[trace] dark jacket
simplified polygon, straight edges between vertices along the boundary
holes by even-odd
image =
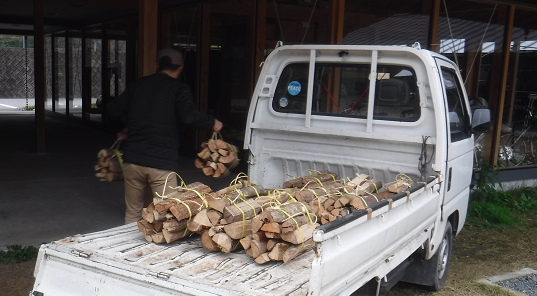
[[[123,156],[124,162],[152,168],[175,171],[178,164],[179,139],[182,123],[202,129],[212,129],[214,125],[214,117],[203,114],[198,111],[188,85],[163,73],[157,73],[152,75],[138,79],[128,86],[124,93],[112,101],[107,106],[107,113],[112,121],[123,118],[128,129],[127,139],[123,149]]]

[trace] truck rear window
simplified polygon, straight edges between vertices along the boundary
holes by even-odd
[[[312,110],[312,115],[338,116],[362,118],[367,117],[371,65],[367,64],[342,65],[338,64],[316,64],[313,89]],[[416,121],[420,115],[419,99],[415,73],[411,67],[378,64],[377,71],[374,110],[374,119],[401,121]],[[305,63],[289,64],[282,73],[278,82],[272,105],[275,111],[285,113],[305,114],[307,97],[309,64]]]

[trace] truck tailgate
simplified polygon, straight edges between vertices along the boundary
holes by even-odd
[[[271,262],[261,265],[256,263],[242,251],[226,254],[219,252],[210,252],[203,248],[198,237],[187,238],[168,244],[148,243],[138,229],[136,222],[104,231],[83,235],[76,235],[42,246],[36,263],[34,291],[42,292],[46,295],[72,295],[73,291],[78,295],[266,295],[306,295],[314,253],[312,249],[286,264],[279,262]]]

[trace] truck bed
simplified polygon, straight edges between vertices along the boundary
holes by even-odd
[[[39,257],[35,272],[36,280],[34,290],[50,295],[47,291],[54,291],[55,296],[72,295],[72,291],[77,291],[77,295],[307,295],[308,286],[314,254],[313,248],[286,264],[282,262],[271,262],[261,265],[256,263],[242,251],[226,254],[219,252],[210,252],[203,248],[198,235],[168,244],[156,244],[147,242],[135,223],[103,231],[82,235],[72,236],[46,245],[47,260],[42,261]],[[79,293],[82,286],[84,289],[83,294]]]

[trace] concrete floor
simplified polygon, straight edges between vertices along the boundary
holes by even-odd
[[[33,114],[24,115],[18,114],[0,114],[0,224],[0,250],[4,249],[9,245],[36,246],[69,236],[103,230],[123,224],[125,207],[123,182],[102,182],[96,177],[93,168],[97,160],[97,152],[101,149],[110,147],[116,139],[114,135],[78,124],[49,117],[46,118],[46,133],[47,153],[35,153],[35,123]],[[177,172],[187,184],[197,181],[203,182],[215,190],[220,189],[228,185],[235,176],[231,174],[227,178],[215,179],[206,177],[193,164],[193,159],[183,157],[182,163]]]

